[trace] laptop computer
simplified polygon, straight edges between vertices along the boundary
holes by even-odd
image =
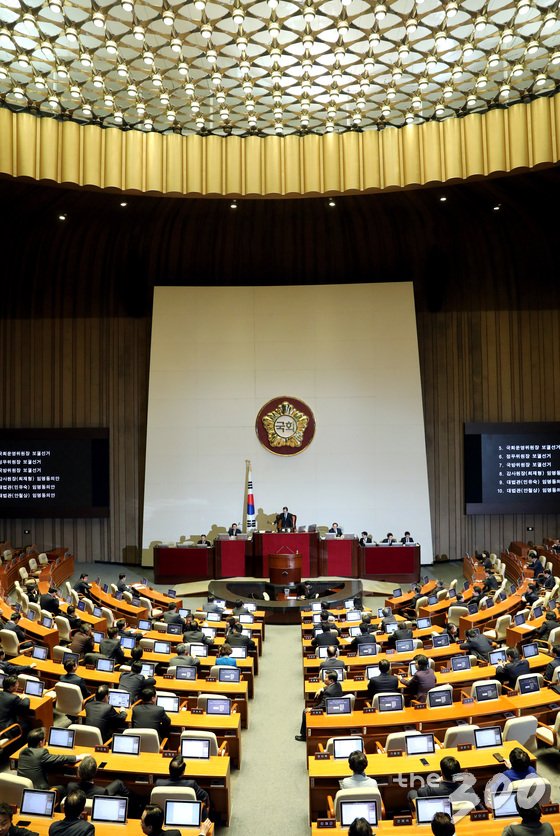
[[[170,643],[166,641],[162,641],[156,640],[154,643],[154,653],[169,655],[170,651]]]
[[[141,750],[141,739],[140,735],[129,735],[114,733],[112,740],[112,753],[116,754],[139,755]]]
[[[475,743],[475,748],[480,749],[485,748],[498,747],[502,747],[502,733],[501,728],[496,726],[497,727],[487,727],[475,729],[474,733]]]
[[[152,624],[150,620],[144,619],[140,619],[138,622],[138,629],[143,631],[147,631],[151,630]]]
[[[428,692],[427,699],[428,697],[428,706],[431,708],[435,708],[448,707],[453,705],[453,699],[452,690],[445,690]]]
[[[40,816],[41,817],[52,818],[53,814],[56,796],[55,791],[51,791],[28,789],[24,789],[22,795],[20,809],[20,815]]]
[[[36,660],[44,661],[44,660],[48,659],[48,652],[49,652],[47,647],[35,646],[32,652],[32,658]]]
[[[241,646],[239,647],[232,647],[232,651],[231,656],[237,659],[243,659],[247,658],[248,651],[247,647]]]
[[[342,759],[347,759],[352,752],[357,751],[364,752],[364,745],[363,738],[355,736],[353,737],[346,737],[334,738],[333,743],[333,755],[335,760]]]
[[[102,672],[108,672],[112,673],[114,671],[115,661],[111,659],[98,659],[96,663],[96,670]]]
[[[136,640],[134,637],[122,636],[120,640],[121,647],[128,650],[133,650],[136,645]]]
[[[433,796],[435,797],[419,798],[418,796],[415,800],[416,806],[416,814],[417,824],[422,825],[430,825],[435,814],[439,812],[447,813],[452,818],[452,805],[450,799],[446,797]]]
[[[395,649],[397,653],[409,652],[414,649],[414,641],[411,639],[404,639],[402,640],[397,640],[395,644]]]
[[[214,697],[209,697],[207,700],[206,714],[211,715],[221,715],[223,716],[231,714],[231,702],[229,699]]]
[[[454,672],[466,670],[471,670],[471,661],[469,657],[470,656],[462,655],[459,656],[455,656],[451,658],[451,665]]]
[[[176,679],[185,681],[186,680],[192,681],[196,680],[197,670],[195,666],[186,666],[180,665],[175,668],[175,677]]]
[[[538,675],[534,674],[535,675],[529,675],[524,678],[519,680],[519,694],[522,695],[533,693],[540,691],[540,685]]]
[[[204,644],[198,643],[191,643],[190,646],[190,655],[197,658],[204,658],[208,656],[208,646]]]
[[[51,727],[49,731],[48,745],[59,748],[72,749],[74,746],[75,731],[73,730]]]
[[[78,666],[79,660],[79,654],[68,651],[64,651],[61,662],[63,666],[65,665],[68,660],[73,660]]]
[[[493,813],[495,819],[502,818],[518,818],[519,814],[517,810],[516,797],[517,799],[517,791],[507,791],[509,792],[495,793],[491,796],[491,805]]]
[[[522,646],[523,658],[528,659],[537,656],[539,652],[538,646],[535,642],[531,642]]]
[[[155,663],[151,663],[143,662],[142,664],[141,675],[147,678],[154,676],[155,668]]]
[[[420,629],[426,629],[432,626],[432,621],[431,617],[423,617],[417,619],[417,628]]]
[[[478,684],[473,687],[473,693],[474,699],[478,702],[495,700],[499,699],[498,688],[496,683],[488,682],[490,683],[482,683]]]
[[[379,712],[385,712],[402,711],[404,706],[404,698],[402,694],[396,695],[380,694],[378,697],[378,708]]]
[[[240,682],[241,674],[240,669],[230,666],[220,666],[218,673],[218,681],[223,682],[229,682],[236,683]]]
[[[91,822],[120,823],[124,824],[127,820],[128,798],[115,796],[94,796],[92,805],[91,818]]]
[[[426,734],[410,735],[405,736],[405,746],[407,755],[412,756],[428,754],[431,754],[435,752],[435,744],[434,735],[431,733],[424,733]]]
[[[441,634],[432,637],[432,644],[433,648],[439,648],[449,646],[450,642],[450,636],[446,633]]]
[[[356,818],[365,818],[371,826],[376,826],[378,822],[377,801],[373,799],[361,801],[342,801],[340,804],[340,823],[342,827],[349,827]]]
[[[201,814],[202,803],[198,801],[176,800],[166,800],[165,804],[164,819],[164,825],[176,828],[199,828],[201,823]]]
[[[24,693],[28,696],[42,697],[45,685],[42,681],[27,679],[26,678],[24,688]]]
[[[156,705],[163,707],[166,712],[177,713],[179,710],[180,697],[173,695],[158,695],[156,699]]]
[[[210,741],[208,740],[196,738],[181,738],[181,753],[184,758],[193,759],[204,759],[208,760],[210,757]]]
[[[109,704],[118,709],[130,709],[130,693],[126,691],[116,690],[110,689],[108,693],[108,700]]]
[[[506,660],[506,649],[500,648],[489,653],[489,659],[490,665],[497,666],[505,664]]]
[[[350,697],[333,697],[325,699],[326,715],[346,715],[352,713],[351,702]]]

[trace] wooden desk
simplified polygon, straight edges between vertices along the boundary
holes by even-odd
[[[457,836],[471,836],[473,827],[477,829],[477,836],[501,836],[506,824],[520,823],[520,818],[505,819],[471,822],[469,816],[465,816],[456,826]],[[392,821],[386,820],[375,826],[375,836],[394,836],[395,830]],[[424,825],[415,825],[405,828],[406,836],[430,836],[432,830]],[[560,833],[560,814],[543,816],[542,820],[550,823],[555,833]],[[343,828],[339,825],[335,828],[329,828],[328,833],[334,836],[347,836],[349,828]],[[311,828],[311,836],[324,836],[325,831],[318,828],[315,822]]]
[[[386,651],[374,656],[349,656],[343,652],[340,655],[349,670],[356,669],[363,669],[367,666],[377,664],[382,659],[388,659],[392,665],[401,664],[405,667],[418,653],[422,652],[435,661],[436,667],[455,655],[466,654],[456,642],[445,647],[423,650],[415,650],[404,653],[390,653]],[[317,657],[303,659],[304,676],[316,675],[322,660]]]
[[[235,537],[230,537],[227,535],[218,535],[214,541],[215,555],[215,578],[244,577],[251,573],[247,571],[247,555],[252,556],[252,540]]]
[[[166,609],[170,603],[176,603],[178,608],[183,608],[183,599],[176,597],[173,598],[158,591],[149,586],[139,583],[135,583],[130,585],[132,589],[136,591],[138,595],[149,599],[153,606],[162,609]]]
[[[415,594],[412,590],[398,598],[390,597],[385,600],[385,606],[391,607],[394,613],[400,609],[406,608],[411,606],[411,603],[415,595]],[[431,580],[421,586],[421,593],[423,596],[427,596],[435,590],[437,586],[437,580]]]
[[[509,647],[519,647],[523,644],[532,641],[534,631],[543,624],[545,620],[544,613],[541,617],[527,620],[524,625],[517,626],[512,623],[506,630],[506,645]]]
[[[322,576],[335,576],[356,578],[361,576],[359,568],[359,543],[356,537],[348,537],[344,536],[332,539],[328,538],[320,539],[318,574]]]
[[[414,583],[419,579],[421,570],[420,561],[420,546],[412,545],[408,546],[402,545],[371,545],[359,549],[359,562],[358,577],[383,579],[398,583]]]
[[[148,615],[145,607],[136,607],[130,604],[124,599],[120,600],[106,592],[96,583],[91,583],[90,597],[100,605],[108,608],[115,614],[117,618],[123,617],[129,625],[136,626],[139,619],[147,619]]]
[[[51,653],[53,647],[59,643],[59,633],[58,629],[52,628],[46,629],[40,622],[32,621],[22,616],[19,622],[19,626],[24,630],[29,639],[39,644],[47,646]],[[5,600],[0,600],[0,613],[5,620],[9,619],[13,609]]]
[[[154,564],[154,579],[156,583],[182,583],[197,580],[209,580],[215,577],[214,566],[214,548],[194,545],[173,547],[155,546],[153,550]]]
[[[429,627],[420,629],[413,630],[413,638],[418,639],[424,639],[429,640],[431,636],[435,633],[439,634],[443,632],[443,627],[433,625]],[[382,645],[386,644],[389,638],[389,634],[385,633],[373,633],[376,643]],[[309,653],[313,651],[311,638],[302,638],[302,647],[304,653]],[[340,649],[347,649],[352,641],[352,637],[347,637],[339,636],[340,645]],[[420,647],[416,652],[423,652]]]
[[[473,627],[477,627],[482,631],[489,628],[501,615],[508,614],[513,615],[519,609],[523,608],[524,603],[521,599],[522,594],[526,591],[527,585],[527,580],[515,594],[509,596],[504,600],[484,610],[482,610],[472,615],[461,616],[459,620],[459,634],[461,639],[464,639],[467,630]]]
[[[95,831],[98,836],[127,836],[133,827],[135,833],[141,834],[140,822],[136,819],[128,819],[128,822],[124,824],[100,823],[95,824]],[[14,825],[23,821],[30,823],[25,826],[40,836],[48,836],[49,828],[53,821],[64,818],[63,813],[55,813],[52,818],[47,818],[17,814],[14,815]],[[179,829],[182,836],[199,836],[199,828],[173,828]],[[209,831],[209,836],[213,836],[214,832],[214,824]]]
[[[508,759],[511,750],[517,747],[525,749],[515,741],[507,741],[502,746],[479,750],[474,749],[459,752],[456,748],[437,749],[434,754],[422,756],[429,763],[423,764],[420,756],[404,756],[400,758],[389,757],[383,753],[368,754],[368,765],[366,774],[378,781],[386,811],[386,818],[408,807],[407,794],[413,787],[409,781],[403,780],[411,775],[422,776],[440,772],[439,762],[443,757],[452,756],[457,758],[461,766],[461,770],[473,773],[476,778],[476,785],[472,788],[480,797],[484,798],[484,787],[488,780],[502,768],[493,757],[497,753]],[[310,822],[326,815],[327,805],[327,795],[334,797],[340,788],[339,780],[352,774],[347,759],[315,760],[314,756],[308,756],[309,791],[309,806]],[[537,758],[526,750],[533,764]]]
[[[318,552],[319,536],[317,532],[269,532],[261,533],[257,532],[253,536],[253,574],[257,577],[269,578],[268,554],[287,553],[299,553],[301,557],[302,577],[312,578],[318,576]]]
[[[133,793],[143,797],[147,801],[157,778],[168,777],[170,760],[157,753],[141,753],[140,758],[136,756],[107,753],[94,753],[91,747],[75,747],[71,750],[48,746],[49,752],[54,755],[83,754],[93,755],[97,763],[106,762],[106,766],[99,768],[96,777],[96,783],[105,785],[116,779],[122,780]],[[186,775],[194,780],[209,793],[213,811],[218,813],[223,824],[229,825],[231,814],[230,757],[214,756],[207,760],[193,759],[186,759]],[[68,781],[68,773],[75,775],[75,767],[70,764],[48,772],[52,784],[59,783],[65,785]],[[11,756],[11,760],[17,762],[23,747]]]

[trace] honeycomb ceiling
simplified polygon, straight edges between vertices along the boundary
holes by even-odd
[[[175,3],[171,0],[121,0],[97,3],[93,0],[52,0],[48,3],[0,0],[0,103],[12,109],[107,126],[158,132],[276,135],[376,129],[484,111],[556,92],[560,81],[560,20],[558,0],[473,0],[450,2],[400,0],[382,3],[359,0],[273,0]]]

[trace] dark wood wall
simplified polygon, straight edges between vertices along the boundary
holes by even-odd
[[[512,539],[535,539],[559,533],[559,517],[488,516],[466,517],[463,512],[462,465],[462,426],[465,421],[560,420],[560,285],[556,260],[558,169],[442,188],[338,199],[333,209],[324,200],[242,201],[238,210],[229,210],[229,201],[131,197],[122,208],[120,196],[8,180],[0,181],[0,198],[6,219],[2,246],[1,419],[3,427],[109,426],[111,433],[111,520],[1,521],[0,534],[17,544],[66,545],[82,560],[135,561],[141,536],[152,287],[156,284],[223,285],[413,280],[415,287],[434,541],[435,550],[456,557],[475,547],[497,549]],[[357,327],[367,328],[356,311]]]

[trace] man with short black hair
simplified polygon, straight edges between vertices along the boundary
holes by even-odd
[[[544,569],[543,573],[539,577],[539,582],[544,590],[552,590],[555,585],[555,580],[553,575],[550,569]]]
[[[242,600],[240,599],[235,601],[234,606],[232,611],[235,616],[251,614],[249,610],[245,607]]]
[[[44,727],[38,727],[30,730],[27,741],[27,748],[22,749],[19,755],[17,772],[18,776],[30,779],[35,789],[48,790],[53,788],[47,772],[71,764],[77,763],[83,759],[85,755],[51,755],[45,746],[46,732]]]
[[[20,644],[20,649],[27,648],[33,646],[34,642],[29,639],[23,629],[19,625],[21,618],[21,614],[16,611],[11,613],[10,617],[2,627],[15,633]]]
[[[0,802],[0,836],[38,836],[37,833],[19,825],[13,825],[13,814],[12,807],[5,802]]]
[[[202,608],[205,613],[211,612],[218,613],[222,613],[223,608],[216,604],[216,600],[214,595],[208,594],[206,604]]]
[[[100,642],[99,649],[99,653],[104,657],[113,660],[116,664],[120,665],[125,662],[125,655],[118,634],[118,629],[116,626],[112,626],[107,629],[107,636]]]
[[[127,585],[126,580],[126,573],[119,573],[117,584],[116,583],[117,588],[117,592],[123,593],[125,592],[133,594],[133,590]]]
[[[76,615],[76,609],[74,605],[69,604],[64,612],[61,613],[68,621],[71,630],[75,630],[79,627],[82,622],[81,618]]]
[[[167,611],[163,613],[162,620],[167,624],[179,624],[183,629],[185,625],[183,620],[177,610],[177,604],[171,601],[168,605]]]
[[[552,826],[549,822],[541,822],[542,813],[539,803],[529,807],[522,806],[522,797],[520,792],[515,799],[516,806],[518,813],[521,817],[521,823],[507,825],[502,832],[502,836],[554,836],[554,830]]]
[[[530,606],[531,606],[540,598],[539,593],[538,586],[536,582],[532,581],[533,582],[529,582],[527,590],[523,596],[522,595],[522,600]]]
[[[86,714],[86,724],[94,726],[100,730],[102,739],[104,742],[110,738],[115,730],[123,727],[126,717],[126,711],[117,712],[114,706],[109,704],[109,689],[108,685],[104,684],[98,687],[94,699],[89,699],[85,706]]]
[[[153,729],[157,731],[161,740],[169,731],[171,724],[171,720],[163,708],[163,707],[156,705],[156,690],[151,686],[146,686],[141,692],[140,697],[141,703],[133,708],[132,715],[132,728]]]
[[[78,765],[77,772],[78,782],[69,782],[67,789],[68,793],[77,790],[83,791],[87,799],[90,799],[97,795],[108,796],[120,796],[129,797],[129,791],[123,781],[116,779],[104,786],[99,785],[95,785],[94,780],[97,773],[97,763],[95,759],[92,755],[86,754]]]
[[[376,780],[370,777],[365,774],[368,764],[367,756],[361,751],[357,750],[349,754],[348,763],[353,775],[344,778],[339,781],[341,789],[360,789],[368,787],[377,787],[378,785]]]
[[[348,836],[374,836],[372,828],[368,821],[363,817],[357,817],[350,824],[348,832]]]
[[[387,624],[394,624],[397,620],[390,607],[384,607],[382,610],[382,619],[380,624],[380,628],[385,634],[387,631]]]
[[[6,659],[6,654],[2,647],[0,647],[0,672],[5,676],[18,676],[21,674],[25,674],[36,675],[36,664],[27,665],[23,666],[14,664]]]
[[[230,646],[235,647],[245,647],[249,650],[256,650],[256,645],[253,639],[242,634],[243,626],[238,621],[228,633],[226,639]],[[337,643],[336,637],[333,637],[333,641],[329,643]]]
[[[202,816],[207,817],[209,813],[210,800],[207,792],[199,786],[195,780],[185,777],[186,763],[182,755],[178,755],[169,762],[169,778],[158,778],[155,782],[155,787],[186,788],[194,789],[196,800],[202,802]]]
[[[529,662],[525,659],[520,658],[519,653],[516,648],[508,648],[506,652],[506,657],[507,661],[505,665],[496,667],[496,677],[501,683],[506,685],[513,689],[519,676],[530,673]]]
[[[49,836],[94,836],[95,832],[95,828],[93,824],[81,818],[83,812],[86,804],[86,795],[82,790],[76,789],[69,793],[64,800],[63,804],[65,816],[64,819],[55,821],[49,827]]]
[[[190,655],[188,652],[188,644],[181,642],[176,647],[176,655],[170,659],[168,664],[169,668],[174,667],[198,667],[200,663],[200,658]]]
[[[543,641],[548,641],[551,631],[559,626],[557,619],[557,616],[554,610],[547,610],[545,613],[545,621],[535,630],[535,636]]]
[[[559,665],[560,667],[560,644],[555,644],[552,648],[553,656],[552,660],[548,663],[545,669],[544,677],[548,682],[552,681],[553,675],[554,677],[554,672]]]
[[[89,582],[89,573],[81,573],[79,579],[74,586],[74,590],[80,595],[88,597],[90,593],[91,585]]]
[[[142,675],[142,666],[141,662],[132,662],[130,672],[126,671],[121,674],[119,681],[119,688],[128,691],[131,696],[131,705],[139,699],[141,691],[146,687],[154,687],[157,681],[152,677],[147,678]]]
[[[430,689],[436,686],[437,682],[434,671],[429,665],[429,659],[423,654],[418,654],[414,659],[416,666],[416,671],[409,681],[405,683],[405,694],[413,698],[418,702],[425,703],[427,698],[427,694]]]
[[[357,651],[360,646],[365,645],[375,645],[376,643],[375,636],[369,632],[367,625],[360,625],[360,633],[352,639],[352,640],[348,645],[348,649],[352,651]]]
[[[338,680],[337,672],[334,670],[327,673],[327,685],[316,693],[316,702],[315,707],[324,710],[326,705],[326,698],[341,697],[343,694],[343,690]],[[299,735],[294,736],[297,741],[306,741],[306,716],[309,709],[304,709],[302,715],[302,720]]]
[[[381,659],[378,665],[380,673],[376,676],[369,679],[368,686],[368,700],[371,701],[376,694],[381,693],[391,692],[395,693],[399,691],[399,681],[397,676],[390,674],[390,662],[386,659]]]
[[[54,616],[57,616],[61,614],[60,605],[60,601],[58,597],[58,591],[56,587],[50,586],[47,593],[42,594],[40,597],[40,608],[49,612]]]
[[[79,686],[83,699],[87,699],[89,696],[89,691],[83,678],[76,673],[77,665],[73,658],[68,658],[64,663],[65,674],[60,677],[60,682]]]
[[[6,676],[3,681],[3,689],[0,693],[0,731],[22,720],[22,715],[26,714],[29,709],[30,701],[28,697],[21,698],[16,692],[18,681],[16,676]]]
[[[466,650],[487,662],[489,661],[489,654],[494,647],[488,638],[482,634],[477,632],[474,628],[471,628],[466,631],[465,638],[466,640],[459,645],[461,649]]]
[[[417,790],[414,789],[409,792],[408,797],[411,801],[417,797],[423,798],[428,797],[449,797],[461,786],[461,782],[454,779],[462,771],[458,760],[452,756],[445,756],[440,761],[440,780],[436,783],[432,782],[428,782]]]
[[[436,812],[432,820],[431,827],[433,836],[454,836],[455,832],[455,826],[449,814],[442,812]]]
[[[485,570],[485,579],[483,585],[483,594],[486,594],[490,592],[494,592],[499,586],[498,580],[493,572],[489,570]]]
[[[78,629],[72,638],[69,648],[72,653],[77,653],[81,659],[87,654],[92,652],[94,649],[94,639],[92,633],[90,624],[88,623],[81,622]]]

